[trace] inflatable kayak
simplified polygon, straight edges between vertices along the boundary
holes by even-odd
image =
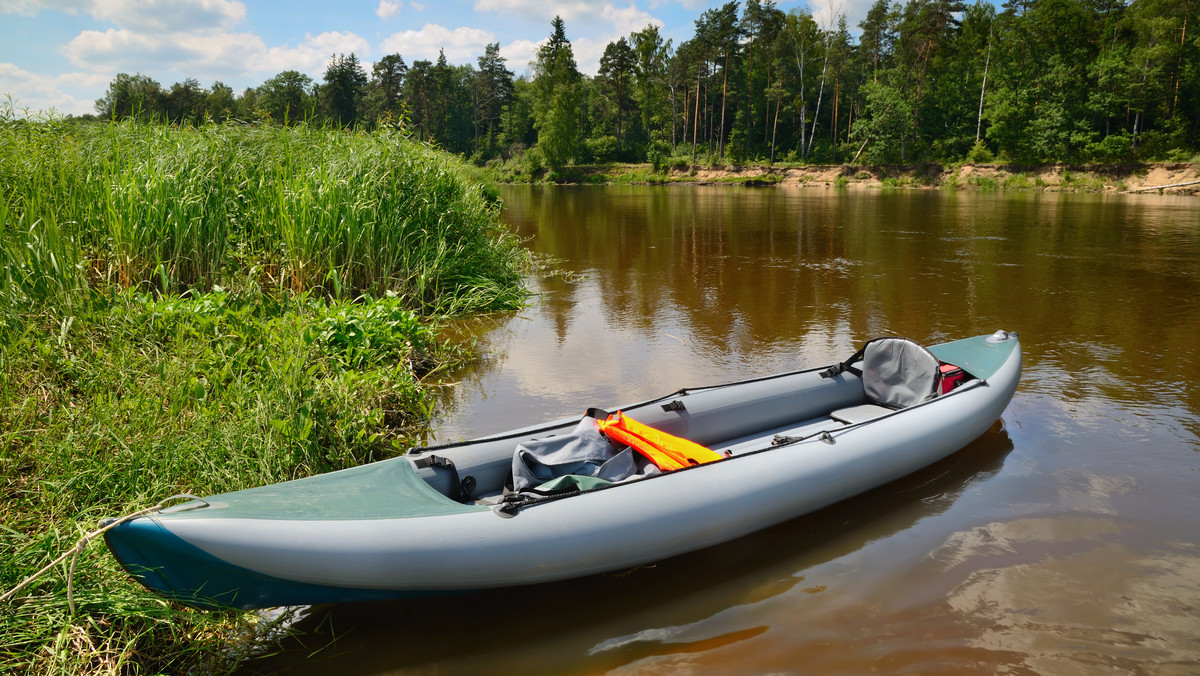
[[[934,463],[978,438],[997,420],[1013,396],[1021,371],[1021,351],[1016,333],[1002,332],[926,347],[901,338],[877,338],[844,363],[715,386],[681,390],[659,398],[511,431],[482,439],[412,450],[407,455],[328,474],[198,499],[120,524],[105,533],[110,550],[136,581],[172,599],[199,607],[255,608],[402,598],[538,583],[625,569],[725,542],[870,490]]]

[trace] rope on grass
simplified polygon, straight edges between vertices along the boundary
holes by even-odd
[[[0,602],[8,601],[18,592],[69,557],[71,561],[67,581],[68,606],[72,615],[76,612],[73,596],[73,582],[77,559],[89,542],[109,530],[127,521],[159,511],[165,507],[167,503],[177,499],[185,499],[203,502],[207,506],[206,501],[190,494],[177,494],[169,497],[152,506],[107,522],[101,528],[86,534],[71,548],[43,568],[27,578],[10,590],[0,596]]]

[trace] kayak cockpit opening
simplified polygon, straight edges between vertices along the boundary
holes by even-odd
[[[847,360],[831,366],[714,387],[680,391],[612,413],[590,408],[584,416],[500,437],[417,451],[411,459],[427,482],[444,495],[461,502],[491,505],[504,502],[533,502],[602,489],[744,455],[772,450],[815,439],[835,444],[838,432],[894,415],[952,392],[974,377],[954,364],[947,364],[917,342],[896,336],[871,340]]]
[[[537,495],[552,495],[566,492],[591,489],[655,475],[722,459],[726,457],[687,439],[672,435],[639,422],[620,411],[611,414],[598,409],[591,409],[581,419],[578,425],[568,434],[519,443],[514,454],[510,478],[505,487],[507,493],[531,493]]]

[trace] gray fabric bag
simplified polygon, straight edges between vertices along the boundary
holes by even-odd
[[[658,468],[646,462],[629,447],[618,448],[599,432],[595,418],[585,416],[571,433],[522,443],[517,446],[512,465],[513,491],[518,492],[534,489],[556,478],[568,475],[593,477],[614,483],[638,476],[647,476],[659,472]]]

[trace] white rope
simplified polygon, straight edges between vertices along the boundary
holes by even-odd
[[[68,557],[72,559],[70,564],[67,582],[68,603],[71,614],[74,615],[76,611],[73,596],[73,580],[78,556],[92,539],[117,526],[130,520],[156,512],[164,508],[167,503],[177,499],[184,499],[195,500],[209,504],[200,498],[189,494],[176,494],[165,499],[151,507],[140,510],[111,521],[102,527],[85,535],[71,548],[43,568],[27,578],[10,590],[0,596],[0,602],[7,601],[22,589],[59,564]]]

